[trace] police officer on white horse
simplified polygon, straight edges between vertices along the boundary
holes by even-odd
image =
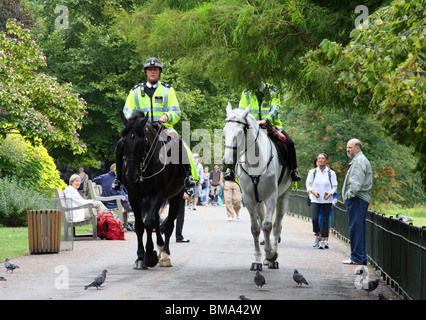
[[[282,124],[279,118],[280,104],[280,95],[277,87],[262,83],[261,87],[255,92],[250,92],[248,89],[243,91],[239,104],[239,109],[243,111],[250,105],[251,107],[250,112],[258,121],[258,125],[266,124],[272,127],[275,126],[286,138],[286,144],[288,152],[288,164],[291,174],[292,181],[300,181],[301,179],[299,172],[297,170],[297,163],[296,152],[293,140],[291,138],[283,129]]]

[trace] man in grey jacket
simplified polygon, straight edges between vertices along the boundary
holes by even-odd
[[[352,139],[348,141],[346,148],[347,156],[353,160],[349,164],[342,190],[342,194],[343,200],[347,209],[349,226],[349,232],[351,244],[351,258],[342,262],[346,264],[361,264],[366,265],[367,259],[365,240],[366,234],[366,218],[368,206],[371,200],[372,176],[372,171],[370,163],[361,150],[361,142],[357,139]]]

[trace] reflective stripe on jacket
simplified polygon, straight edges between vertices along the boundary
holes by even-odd
[[[239,103],[239,109],[245,110],[250,103],[250,113],[257,119],[265,119],[272,126],[277,126],[281,131],[282,127],[282,124],[279,118],[280,104],[280,95],[275,86],[268,86],[263,89],[264,95],[263,100],[260,105],[258,98],[255,93],[250,93],[250,91],[246,90],[243,92]]]
[[[173,125],[179,121],[181,116],[181,112],[177,98],[174,89],[170,86],[163,83],[159,83],[151,99],[144,91],[144,84],[136,85],[130,92],[127,98],[123,111],[124,114],[127,119],[137,110],[141,110],[146,113],[149,112],[149,121],[158,121],[160,117],[165,113],[168,117],[168,121],[162,124],[169,128],[173,128]]]

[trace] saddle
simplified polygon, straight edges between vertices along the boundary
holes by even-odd
[[[280,131],[276,126],[262,125],[261,124],[261,128],[267,130],[267,133],[270,138],[275,145],[277,150],[280,163],[284,166],[286,165],[286,158],[287,160],[289,155],[288,153],[287,144],[286,146],[287,141],[286,137]]]

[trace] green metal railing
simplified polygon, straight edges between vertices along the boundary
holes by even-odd
[[[369,262],[379,273],[385,282],[405,299],[426,300],[426,227],[419,228],[392,217],[386,217],[382,214],[368,210],[366,221],[366,246]],[[340,239],[349,243],[349,234],[347,212],[344,204],[339,200],[333,207],[333,212],[331,222],[332,232]],[[310,207],[306,203],[307,191],[293,191],[290,198],[288,211],[290,214],[297,215],[305,219],[311,219]]]

